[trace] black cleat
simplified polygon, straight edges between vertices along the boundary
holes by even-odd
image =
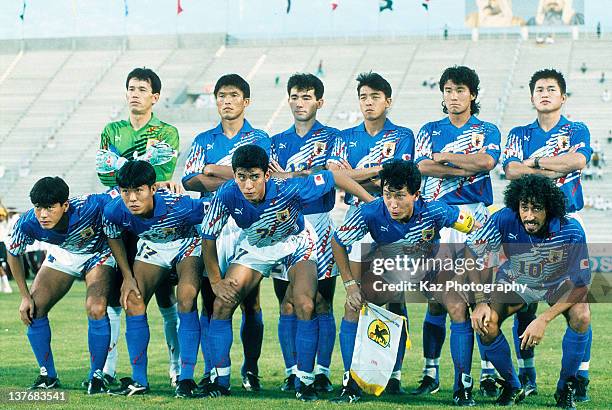
[[[405,391],[401,386],[401,382],[400,380],[395,378],[391,378],[388,382],[386,387],[384,391],[385,394],[396,395],[400,395],[405,393]]]
[[[297,399],[301,401],[306,402],[314,401],[318,400],[318,396],[315,388],[314,383],[307,385],[300,381],[299,386],[295,394]]]
[[[284,380],[282,385],[280,386],[280,390],[286,392],[295,390],[295,384],[296,376],[295,374],[291,374]]]
[[[322,374],[319,374],[315,375],[315,379],[314,383],[316,391],[319,392],[325,393],[326,392],[333,392],[333,386],[331,382],[328,377],[324,374],[320,373]]]
[[[499,383],[501,387],[501,391],[498,397],[495,402],[495,406],[511,406],[520,402],[525,399],[525,394],[522,388],[514,388],[506,381],[501,379],[497,379],[497,383]]]
[[[183,380],[179,380],[176,387],[175,392],[175,398],[194,398],[200,396],[198,386],[193,379],[187,379]]]
[[[562,408],[565,410],[576,410],[575,397],[576,388],[575,390],[576,380],[568,379],[563,389],[556,392],[554,396],[556,401],[556,407]]]
[[[103,393],[107,393],[108,389],[108,386],[105,381],[104,376],[100,371],[96,371],[93,376],[91,380],[89,380],[87,388],[87,394],[90,395]]]
[[[244,390],[252,392],[260,392],[261,388],[259,376],[253,373],[254,372],[247,371],[245,375],[242,378],[242,386]]]
[[[472,390],[473,386],[473,381],[472,377],[466,374],[462,374],[461,377],[459,390],[455,391],[453,395],[453,401],[456,406],[469,407],[475,406],[475,402],[473,398]]]
[[[480,394],[484,397],[490,397],[495,398],[500,394],[495,378],[491,376],[487,375],[480,379],[480,387],[479,385]]]
[[[330,399],[330,402],[337,403],[355,403],[361,399],[361,390],[357,384],[356,384],[352,378],[349,378],[345,386],[343,386],[340,393],[337,397]]]
[[[230,396],[231,394],[230,389],[220,385],[215,382],[210,382],[206,387],[203,393],[204,397],[213,398],[218,398],[224,396]]]
[[[525,397],[538,395],[538,390],[536,382],[533,381],[525,374],[521,375],[519,375],[519,381],[520,381],[525,394]]]
[[[576,376],[576,381],[575,402],[586,402],[590,401],[590,396],[589,398],[588,391],[589,379],[581,376]]]
[[[421,380],[419,386],[411,391],[411,395],[434,394],[439,391],[439,382],[433,378],[429,376],[425,375]]]
[[[149,386],[144,386],[129,377],[125,377],[120,379],[121,385],[118,389],[108,391],[110,395],[124,396],[128,397],[138,395],[146,395],[149,391]]]
[[[57,377],[53,378],[46,375],[39,375],[35,381],[27,390],[44,389],[50,389],[59,387],[59,380]]]
[[[199,390],[203,393],[205,392],[208,385],[209,383],[210,385],[211,381],[210,375],[207,374],[203,376],[203,377],[198,383],[197,385]]]

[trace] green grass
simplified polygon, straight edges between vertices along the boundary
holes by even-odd
[[[149,377],[152,393],[144,397],[124,398],[99,395],[91,397],[85,395],[80,385],[88,372],[87,323],[84,307],[84,283],[76,283],[68,294],[51,312],[52,343],[56,365],[61,382],[69,397],[66,407],[84,409],[135,407],[154,408],[206,407],[211,408],[244,408],[251,405],[260,408],[326,408],[330,405],[324,400],[332,395],[322,396],[322,400],[313,404],[298,403],[291,394],[279,392],[278,388],[284,377],[284,366],[277,338],[277,305],[270,281],[266,279],[262,286],[262,301],[265,324],[265,336],[260,368],[264,390],[257,395],[244,393],[240,388],[239,371],[242,353],[239,331],[240,319],[237,313],[234,322],[234,342],[232,352],[233,369],[232,376],[233,396],[216,400],[204,399],[181,401],[172,397],[173,391],[168,382],[167,370],[168,362],[160,314],[153,300],[149,310],[151,333],[149,349]],[[32,382],[37,375],[38,369],[25,334],[25,327],[18,318],[19,294],[0,294],[0,394],[0,407],[6,406],[7,390],[21,390]],[[598,304],[592,306],[594,342],[592,348],[590,403],[579,404],[579,408],[609,408],[612,403],[611,377],[612,327],[608,321],[608,314],[612,315],[612,304]],[[542,345],[538,348],[536,359],[540,395],[528,398],[522,408],[549,408],[555,404],[552,398],[560,366],[561,340],[565,325],[563,318],[559,318],[550,325]],[[450,406],[452,391],[452,365],[447,337],[441,360],[442,388],[438,394],[424,398],[415,398],[408,395],[397,397],[365,397],[358,408],[434,408]],[[425,305],[410,304],[408,308],[411,321],[413,348],[406,354],[402,378],[405,389],[412,389],[419,378],[422,365],[421,330]],[[337,341],[332,362],[332,380],[336,386],[341,382],[342,366],[339,346]],[[120,337],[119,376],[129,375],[129,364],[124,338]],[[335,302],[336,318],[339,326],[341,315],[344,292],[340,287]],[[492,400],[475,396],[480,407],[492,407]],[[474,353],[473,376],[479,375],[479,354]],[[511,336],[510,319],[504,326],[504,333]],[[200,355],[195,374],[200,374],[203,366]],[[122,334],[126,328],[122,320]],[[24,404],[19,407],[34,407]]]

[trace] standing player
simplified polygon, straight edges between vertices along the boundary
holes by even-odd
[[[230,350],[233,339],[231,321],[232,313],[244,297],[257,287],[263,277],[268,277],[273,266],[280,264],[286,269],[290,284],[287,291],[297,316],[296,345],[299,385],[295,396],[302,401],[317,400],[313,375],[318,335],[318,322],[314,310],[317,287],[317,238],[313,228],[304,219],[302,212],[304,205],[332,191],[335,185],[367,201],[373,199],[361,186],[345,176],[326,171],[303,178],[278,179],[270,177],[268,157],[264,149],[254,145],[247,145],[237,149],[232,158],[235,179],[224,185],[214,197],[209,211],[203,220],[204,260],[211,284],[216,295],[209,334],[212,359],[215,366],[213,383],[208,389],[208,396],[213,397],[230,394]],[[232,262],[223,279],[221,273],[217,256],[216,239],[231,215],[239,227],[243,229]]]
[[[129,110],[129,119],[108,123],[101,134],[100,149],[111,151],[123,158],[122,162],[144,155],[149,148],[160,142],[166,143],[175,151],[179,151],[179,136],[176,128],[159,120],[153,113],[153,106],[159,101],[161,89],[161,81],[155,72],[147,68],[136,68],[129,73],[126,80],[126,98]],[[178,337],[177,332],[178,318],[173,286],[160,286],[156,296],[157,303],[164,322],[164,331],[170,359],[169,375],[173,386],[180,371]],[[104,369],[106,381],[114,381],[118,356],[117,348],[120,326],[120,308],[118,291],[121,285],[121,276],[118,271],[116,281],[113,285],[108,310],[111,326],[111,348]],[[171,180],[176,164],[176,157],[169,162],[155,166],[156,182],[166,181],[170,188],[176,192],[177,187]],[[135,255],[137,238],[127,232],[123,237],[128,253],[128,257],[131,264]],[[99,180],[107,187],[116,187],[116,171],[102,173],[98,172]]]
[[[530,81],[531,101],[537,112],[537,120],[531,124],[514,128],[510,131],[504,152],[503,165],[507,179],[513,180],[525,175],[541,175],[553,179],[566,197],[566,210],[584,227],[582,220],[576,212],[583,208],[583,197],[580,176],[590,159],[592,152],[590,145],[590,134],[586,125],[580,122],[571,122],[561,115],[563,105],[567,99],[565,79],[561,73],[552,69],[544,69],[534,73]],[[537,304],[533,303],[527,306],[516,314],[513,328],[515,345],[519,366],[519,377],[527,395],[537,393],[536,376],[533,348],[520,349],[520,341],[518,337],[536,317]],[[589,367],[592,338],[592,332],[589,326],[587,348],[577,376],[576,401],[588,401]]]
[[[22,297],[19,309],[22,321],[28,326],[27,335],[40,368],[40,375],[29,389],[48,389],[58,387],[59,383],[51,348],[51,331],[48,318],[49,311],[69,290],[76,278],[84,278],[86,285],[86,307],[88,318],[88,340],[90,355],[90,369],[87,388],[88,395],[107,391],[102,372],[110,341],[110,326],[106,310],[115,262],[103,233],[102,224],[104,206],[111,200],[110,195],[101,194],[69,199],[69,188],[60,177],[45,177],[36,182],[29,194],[34,208],[22,215],[15,224],[10,234],[8,245],[8,262]],[[36,239],[51,244],[47,256],[29,290],[26,282],[23,263],[19,256],[24,254],[27,246],[33,244]]]
[[[182,181],[185,189],[200,192],[202,197],[211,198],[218,187],[234,177],[231,165],[232,155],[238,147],[248,144],[260,145],[269,154],[271,140],[264,131],[253,128],[245,118],[245,109],[250,105],[250,88],[248,83],[237,74],[228,74],[219,78],[214,89],[217,107],[221,122],[217,127],[199,134],[194,140],[186,163]],[[244,351],[244,361],[241,371],[243,388],[248,391],[260,391],[258,364],[263,340],[263,323],[259,297],[259,286],[243,300],[241,305],[242,313],[241,337]],[[208,330],[215,296],[206,273],[202,285],[203,312],[200,319],[202,351],[205,361],[204,376],[199,385],[202,387],[210,381],[210,372],[213,367],[208,349]],[[219,252],[222,263],[221,268],[224,273],[233,255],[233,246],[241,230],[231,222],[224,229],[219,240]]]
[[[439,232],[443,227],[454,228],[466,233],[477,227],[471,215],[455,206],[450,206],[441,201],[426,202],[420,196],[421,175],[416,165],[410,161],[392,161],[384,164],[380,176],[382,188],[382,198],[378,198],[369,204],[360,205],[344,222],[337,230],[332,241],[333,252],[347,293],[340,341],[345,373],[343,387],[339,396],[331,401],[353,403],[361,398],[361,390],[349,374],[351,366],[358,326],[359,312],[363,303],[363,296],[376,303],[385,303],[389,300],[373,300],[382,297],[372,290],[372,275],[351,269],[347,248],[356,243],[369,233],[374,241],[373,248],[380,248],[383,257],[391,259],[403,254],[414,260],[432,258],[439,243]],[[396,277],[382,276],[390,284],[402,283],[407,280],[415,284],[426,280],[432,283],[440,283],[436,278],[438,272],[421,270],[417,273],[408,271],[391,274]],[[465,303],[455,292],[446,292],[441,302],[447,307],[454,321],[467,321]],[[453,355],[456,372],[461,374],[471,366],[472,350],[470,344],[460,344],[458,354]],[[403,337],[399,343],[406,345]]]
[[[131,396],[145,394],[149,389],[147,375],[147,349],[150,336],[146,313],[147,304],[159,286],[167,286],[166,278],[174,266],[178,275],[178,313],[180,321],[178,335],[181,351],[181,369],[175,397],[192,397],[197,387],[193,379],[193,374],[198,352],[200,329],[197,308],[197,296],[200,288],[201,262],[201,239],[195,227],[204,215],[204,204],[202,200],[195,200],[187,196],[173,194],[164,190],[156,191],[154,186],[156,178],[154,167],[145,161],[130,161],[118,171],[117,182],[121,195],[106,206],[104,212],[105,230],[114,256],[123,275],[123,283],[121,289],[121,303],[127,312],[126,337],[133,373],[132,378],[121,378],[122,386],[112,394]],[[128,230],[139,237],[138,251],[132,268],[129,264],[121,235],[123,230]]]
[[[362,124],[342,131],[340,137],[336,140],[329,163],[329,170],[341,170],[363,186],[374,196],[380,196],[380,183],[376,179],[383,163],[393,159],[412,160],[414,156],[414,135],[410,129],[393,124],[386,116],[392,104],[392,87],[380,74],[370,72],[360,74],[357,78],[357,90],[360,107],[364,120]],[[367,235],[352,246],[349,256],[352,272],[363,272],[367,270],[369,255],[363,255],[362,249],[372,242],[371,236]],[[401,393],[401,368],[405,346],[400,346],[400,354],[386,392],[396,394]],[[350,217],[356,210],[359,203],[357,199],[348,194],[345,197],[345,202],[349,207],[346,218]],[[408,317],[405,305],[392,304],[388,307],[392,312]],[[352,333],[351,329],[340,327],[340,340],[347,331]]]
[[[287,130],[272,137],[270,169],[274,172],[290,177],[303,172],[310,173],[325,169],[334,142],[338,134],[338,130],[323,125],[316,120],[317,111],[323,106],[324,85],[321,80],[312,74],[295,74],[289,78],[287,85],[288,100],[294,120],[294,125]],[[333,312],[333,301],[337,271],[335,267],[330,245],[331,236],[334,229],[330,214],[335,204],[335,189],[304,208],[305,219],[314,227],[319,241],[316,248],[317,255],[318,289],[316,299],[316,313],[319,324],[319,333],[317,353],[317,365],[315,373],[315,387],[318,392],[328,392],[333,390],[330,379],[330,363],[335,342],[336,328]],[[296,378],[297,360],[295,356],[296,316],[292,305],[287,299],[288,278],[284,270],[280,275],[274,277],[274,287],[280,306],[280,318],[278,324],[278,335],[285,364],[287,378],[281,387],[283,391],[294,390]]]
[[[421,172],[425,177],[423,183],[423,197],[438,200],[451,205],[456,205],[472,214],[480,223],[484,223],[488,216],[487,206],[492,205],[493,197],[489,171],[495,167],[500,155],[500,133],[495,125],[478,119],[479,105],[477,100],[479,89],[479,78],[475,71],[465,66],[456,66],[445,69],[438,84],[443,97],[443,112],[449,115],[441,120],[428,123],[421,128],[416,140],[416,162]],[[439,388],[439,359],[446,332],[446,311],[438,304],[430,302],[423,326],[423,344],[425,363],[422,380],[412,394],[436,393]],[[459,345],[468,344],[473,347],[473,333],[469,321],[451,323],[451,354],[455,355]],[[441,232],[441,242],[447,244],[453,258],[463,255],[462,245],[466,239],[463,233],[447,229]],[[481,391],[488,395],[495,395],[497,391],[494,379],[494,370],[490,364],[483,363],[481,378]],[[467,377],[467,385],[459,386],[459,378],[455,377],[454,392],[462,391],[466,396],[458,400],[465,404],[473,403],[471,378]],[[454,339],[453,334],[461,339]]]
[[[527,285],[525,292],[508,294],[493,293],[489,306],[486,294],[475,294],[475,299],[478,303],[472,314],[472,323],[486,358],[492,362],[504,380],[502,392],[497,401],[498,405],[511,405],[525,397],[512,363],[510,348],[500,328],[504,319],[517,312],[524,306],[540,300],[546,301],[550,306],[528,325],[521,333],[521,349],[532,348],[542,341],[547,326],[557,315],[564,314],[568,324],[562,343],[562,359],[560,375],[555,396],[557,408],[575,409],[574,397],[577,385],[577,374],[588,343],[590,324],[590,312],[586,297],[591,278],[585,234],[579,222],[570,216],[566,216],[564,195],[554,182],[544,176],[527,175],[511,182],[505,192],[505,208],[495,213],[480,230],[468,236],[467,243],[470,250],[481,258],[489,251],[498,252],[503,245],[505,254],[508,259],[497,272],[496,283]]]

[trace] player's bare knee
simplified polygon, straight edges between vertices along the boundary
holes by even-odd
[[[293,315],[295,312],[293,304],[289,302],[285,302],[285,301],[281,303],[280,307],[280,311],[282,315]]]
[[[144,315],[146,312],[146,306],[143,297],[137,297],[134,293],[130,293],[128,297],[127,302],[126,315],[131,316]]]
[[[107,301],[103,298],[88,298],[86,302],[86,308],[88,317],[94,320],[100,320],[105,316],[107,312],[106,307],[107,309]]]
[[[179,312],[184,313],[188,313],[192,311],[194,306],[195,300],[195,295],[191,298],[179,298],[178,305],[177,304],[178,310]]]
[[[300,295],[295,297],[295,306],[294,306],[296,314],[300,320],[309,320],[312,318],[314,311],[314,300],[305,295]]]
[[[214,300],[213,309],[213,317],[216,319],[227,319],[231,318],[232,313],[236,306],[236,304],[225,301],[218,297]]]
[[[453,303],[446,306],[446,309],[452,321],[458,323],[465,322],[467,319],[467,306],[462,303]]]
[[[331,305],[325,298],[321,297],[317,297],[315,304],[316,313],[319,314],[326,314],[331,313]]]
[[[577,332],[582,333],[587,332],[590,324],[590,311],[588,303],[579,303],[572,306],[569,311],[569,323],[571,328]]]

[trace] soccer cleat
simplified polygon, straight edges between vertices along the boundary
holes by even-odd
[[[111,390],[109,392],[110,395],[124,396],[128,397],[138,395],[146,395],[149,391],[149,386],[144,386],[129,377],[125,377],[120,379],[121,386],[117,389]]]
[[[175,390],[175,398],[194,398],[199,396],[199,390],[198,386],[193,379],[187,379],[178,381],[177,386]]]
[[[581,376],[576,376],[576,381],[575,402],[586,402],[590,401],[590,396],[589,398],[588,391],[589,379]]]
[[[495,378],[490,375],[484,375],[480,380],[480,388],[479,386],[480,394],[484,397],[497,397],[499,394],[498,387]]]
[[[337,397],[330,399],[330,402],[337,403],[355,403],[361,399],[361,390],[357,384],[356,384],[352,378],[349,378],[345,386],[343,386],[340,393]]]
[[[568,379],[563,389],[557,391],[554,395],[556,402],[556,407],[562,408],[565,410],[576,410],[575,397],[575,379]]]
[[[298,389],[296,391],[296,398],[301,401],[306,402],[314,401],[318,400],[318,396],[315,388],[314,383],[307,385],[300,381]]]
[[[211,379],[209,374],[205,374],[201,380],[199,381],[197,385],[198,387],[201,391],[205,391],[207,385],[211,383]]]
[[[108,387],[103,374],[101,371],[96,371],[93,376],[91,380],[88,381],[87,390],[87,394],[90,395],[104,393],[108,392]]]
[[[209,382],[206,386],[203,392],[203,397],[214,398],[218,398],[222,396],[230,396],[231,394],[230,389],[220,385],[215,382]]]
[[[397,395],[404,394],[405,392],[403,388],[401,386],[401,382],[400,380],[395,378],[391,378],[388,382],[386,387],[384,391],[384,393],[393,395]]]
[[[248,371],[247,371],[245,375],[242,378],[242,386],[244,390],[252,392],[259,392],[261,389],[260,381],[258,376],[252,372]]]
[[[35,381],[27,390],[44,389],[50,389],[59,387],[59,380],[57,377],[53,378],[46,375],[39,375]]]
[[[521,375],[519,375],[519,381],[520,381],[525,394],[525,397],[538,395],[538,393],[537,384],[533,381],[525,374]]]
[[[497,379],[497,383],[499,383],[501,387],[501,391],[495,402],[495,406],[511,406],[520,402],[525,399],[525,394],[522,388],[512,388],[511,384],[501,379]]]
[[[106,384],[107,388],[110,386],[115,385],[117,384],[117,380],[115,376],[105,373],[103,373],[103,378]],[[89,385],[89,379],[84,379],[81,384],[82,387],[87,389]]]
[[[455,405],[465,407],[470,407],[475,406],[475,402],[473,398],[472,390],[473,386],[473,381],[472,377],[466,374],[461,374],[461,379],[459,383],[459,390],[455,391],[453,395],[453,401]]]
[[[176,388],[178,385],[179,378],[180,372],[177,371],[173,369],[170,369],[169,374],[170,382],[170,386],[174,388]]]
[[[419,386],[411,391],[411,395],[434,394],[439,391],[439,382],[433,378],[429,376],[425,375],[421,380]]]
[[[322,374],[319,374],[315,375],[314,385],[317,392],[333,392],[333,386],[331,382],[328,377],[324,374],[320,373]]]
[[[295,390],[295,384],[296,376],[295,374],[291,374],[286,378],[284,380],[281,386],[280,385],[280,390],[286,392]]]

